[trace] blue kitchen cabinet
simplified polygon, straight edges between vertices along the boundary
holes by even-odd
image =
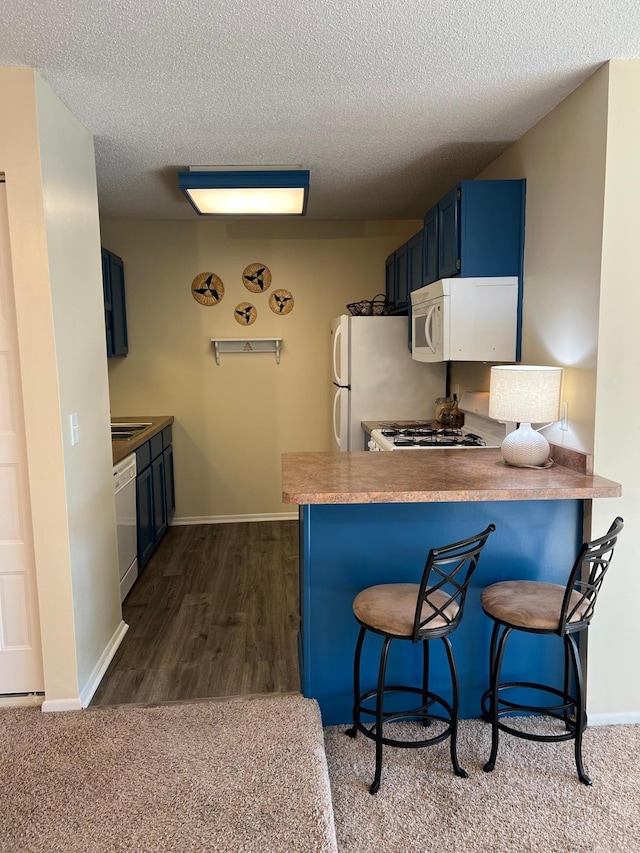
[[[122,259],[118,256],[102,247],[102,269],[107,353],[108,357],[125,356],[128,352],[128,341],[126,313],[124,266]]]
[[[155,538],[157,543],[167,530],[167,512],[165,490],[165,461],[162,453],[151,462],[152,473],[153,495],[153,521]]]
[[[408,347],[410,352],[412,347],[412,314],[410,293],[422,286],[423,274],[423,233],[421,230],[411,238],[407,243],[408,251],[408,286],[407,303],[408,325]]]
[[[443,278],[462,277],[519,276],[518,328],[521,328],[522,296],[522,278],[524,246],[525,179],[512,180],[462,181],[450,191],[425,214],[422,230],[386,259],[386,297],[395,303],[394,313],[403,315],[410,307],[410,294],[413,290]]]
[[[407,252],[408,260],[407,264],[408,270],[407,300],[409,301],[409,293],[414,290],[422,286],[423,241],[423,237],[422,230],[413,236],[407,243]]]
[[[146,565],[155,547],[153,511],[153,493],[152,470],[149,465],[144,471],[138,472],[136,482],[137,541],[138,566],[140,571]]]
[[[523,180],[462,181],[441,199],[437,206],[437,277],[430,280],[454,277],[521,276],[523,263],[525,184]],[[433,211],[425,217],[425,230],[429,216],[430,239],[433,240]]]
[[[421,286],[432,283],[438,279],[438,205],[434,205],[424,217],[423,234],[422,282]]]
[[[393,300],[394,304],[394,314],[402,311],[406,311],[408,296],[408,244],[406,243],[395,252],[395,281],[394,296]]]
[[[138,562],[140,571],[145,566],[166,531],[175,511],[175,497],[173,463],[172,429],[170,424],[136,450],[137,470],[137,524]]]
[[[175,489],[174,480],[173,457],[173,449],[171,444],[163,451],[164,463],[165,493],[166,513],[168,522],[172,519],[175,513]]]
[[[385,264],[385,294],[387,302],[395,302],[395,273],[396,269],[395,260],[395,251],[387,257]]]
[[[387,258],[386,265],[386,297],[388,301],[393,302],[394,307],[391,313],[398,315],[407,314],[410,301],[410,292],[421,286],[422,280],[422,230],[417,233]]]

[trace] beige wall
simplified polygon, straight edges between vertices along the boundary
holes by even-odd
[[[635,607],[640,594],[633,526],[640,509],[640,450],[621,438],[619,419],[611,414],[622,411],[626,423],[634,424],[635,390],[640,362],[640,344],[634,321],[640,307],[640,265],[633,250],[640,214],[640,116],[638,109],[640,86],[640,62],[618,60],[603,67],[482,173],[479,178],[527,177],[523,350],[524,363],[558,364],[565,368],[564,397],[568,402],[570,430],[565,434],[553,427],[545,432],[550,439],[593,452],[597,473],[623,483],[622,499],[593,501],[592,535],[602,535],[617,513],[629,523],[622,535],[611,572],[607,578],[590,635],[589,654],[589,713],[604,720],[637,719],[640,712],[640,679],[631,676],[630,663],[640,657],[640,637],[635,629]],[[463,385],[488,388],[489,366],[457,365],[452,376]]]
[[[532,364],[558,365],[564,367],[563,398],[568,404],[569,430],[564,432],[553,426],[545,431],[547,439],[592,453],[595,403],[597,342],[604,187],[607,102],[607,67],[596,73],[479,175],[479,179],[527,178],[522,362]],[[464,387],[474,382],[479,390],[488,389],[489,371],[488,366],[466,366],[453,370],[453,378]]]
[[[31,68],[1,68],[0,73],[0,111],[4,118],[0,132],[0,169],[5,172],[22,381],[36,567],[41,621],[46,700],[49,707],[77,707],[88,678],[121,620],[116,575],[115,517],[109,459],[108,403],[102,316],[96,193],[92,138]],[[81,442],[76,448],[69,447],[68,414],[73,410],[80,414]]]
[[[177,419],[174,428],[177,519],[200,519],[290,513],[296,509],[281,502],[281,454],[286,451],[330,450],[330,319],[347,311],[346,304],[384,291],[384,257],[420,228],[420,222],[350,222],[264,221],[229,223],[210,220],[187,222],[102,221],[102,244],[124,259],[129,337],[129,356],[108,362],[113,416],[172,414]],[[273,275],[272,287],[290,290],[296,303],[291,314],[279,317],[268,308],[268,294],[251,294],[240,279],[245,266],[254,262],[266,263]],[[272,354],[223,354],[217,366],[210,338],[247,336],[284,338],[280,365]],[[219,304],[207,308],[194,301],[190,288],[195,275],[205,271],[217,273],[225,285],[225,296]],[[240,301],[250,301],[258,308],[257,322],[245,329],[234,320],[233,309]]]
[[[615,61],[609,64],[609,105],[599,334],[598,339],[598,369],[595,422],[595,462],[598,473],[623,483],[623,497],[617,500],[594,502],[593,523],[596,532],[605,531],[616,514],[622,515],[626,522],[611,570],[603,588],[601,607],[591,629],[590,646],[590,710],[595,713],[617,711],[622,715],[640,712],[640,680],[636,663],[640,656],[640,636],[636,627],[638,602],[640,598],[640,576],[638,569],[637,527],[640,516],[640,449],[634,435],[640,409],[637,397],[638,378],[640,374],[640,339],[636,322],[640,309],[640,260],[636,251],[640,218],[640,61]]]

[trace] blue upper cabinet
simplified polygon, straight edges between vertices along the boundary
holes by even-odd
[[[404,311],[410,299],[409,294],[417,288],[443,278],[518,275],[522,291],[522,278],[524,246],[525,179],[511,180],[477,180],[462,181],[429,210],[425,216],[418,249],[418,235],[387,258],[387,298],[396,302],[396,311]],[[421,256],[422,271],[418,278],[414,272],[411,246],[414,242]],[[408,246],[407,288],[404,288],[404,274],[397,262]]]
[[[438,272],[438,205],[435,205],[425,216],[424,220],[423,235],[423,286],[432,283],[439,279]]]
[[[407,264],[408,268],[407,301],[410,302],[409,293],[417,289],[422,286],[423,245],[423,233],[419,232],[407,242],[407,255],[408,259]]]
[[[395,253],[395,277],[394,306],[395,311],[406,309],[408,298],[408,244],[403,244]]]
[[[459,274],[461,270],[460,247],[460,229],[461,191],[460,187],[456,187],[445,196],[438,204],[437,226],[438,264],[438,278],[452,277]]]
[[[448,193],[438,204],[437,228],[438,232],[438,278],[458,277],[521,275],[523,263],[525,180],[463,181]]]
[[[107,356],[125,356],[128,352],[128,340],[126,314],[124,268],[122,259],[106,249],[102,248],[102,265],[106,334]]]
[[[422,254],[423,232],[420,231],[387,258],[385,279],[386,283],[386,296],[387,300],[394,303],[393,314],[406,314],[410,301],[410,292],[422,286]]]

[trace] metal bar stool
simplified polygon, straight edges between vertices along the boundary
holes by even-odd
[[[376,743],[376,764],[374,780],[369,792],[374,795],[380,787],[383,744],[397,747],[414,748],[436,744],[450,737],[451,760],[455,774],[466,778],[468,774],[459,765],[456,748],[458,713],[458,678],[449,636],[458,626],[461,620],[468,586],[488,537],[496,527],[492,523],[482,533],[467,539],[429,551],[420,584],[382,584],[365,589],[354,599],[353,606],[355,617],[361,626],[355,650],[353,726],[345,732],[354,739],[359,731]],[[421,686],[385,686],[385,675],[390,643],[395,639],[423,643],[423,677]],[[445,646],[452,682],[452,704],[429,690],[429,641],[440,638]],[[362,694],[360,686],[360,663],[363,644],[367,630],[384,637],[380,656],[377,688]],[[420,720],[425,727],[435,720],[445,723],[445,730],[421,741],[401,741],[385,734],[386,723],[399,720]],[[384,711],[384,696],[398,692],[416,694],[421,698],[418,707],[399,711]],[[360,721],[363,714],[375,717],[368,727]],[[374,708],[363,705],[374,696]]]
[[[591,785],[591,780],[585,772],[582,759],[582,736],[587,724],[584,683],[577,639],[582,632],[586,633],[592,618],[597,597],[612,557],[617,538],[623,527],[623,520],[617,516],[604,537],[582,544],[565,587],[557,584],[533,581],[508,581],[496,583],[483,590],[481,598],[483,610],[494,622],[490,646],[490,686],[482,698],[482,717],[492,724],[492,746],[490,758],[483,768],[487,773],[494,769],[498,751],[499,732],[503,731],[524,739],[545,742],[574,740],[577,772],[582,784]],[[564,681],[562,689],[525,681],[501,682],[500,678],[507,639],[514,630],[537,634],[557,635],[564,640]],[[560,720],[564,725],[564,731],[554,734],[538,734],[523,731],[504,721],[507,716],[536,714]],[[539,691],[549,697],[547,705],[531,704],[519,698],[531,695],[531,691]],[[517,689],[519,699],[511,698]]]

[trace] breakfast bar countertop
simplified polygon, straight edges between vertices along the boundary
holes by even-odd
[[[565,465],[556,464],[546,469],[513,468],[503,464],[500,450],[495,448],[454,449],[448,448],[423,451],[373,452],[307,452],[282,454],[282,500],[288,504],[430,503],[469,501],[513,501],[583,499],[617,497],[621,496],[621,484],[596,475],[583,473]]]
[[[139,448],[151,438],[167,426],[174,422],[174,416],[121,416],[119,417],[111,416],[111,424],[126,423],[148,423],[149,426],[135,434],[133,438],[129,439],[122,439],[112,438],[112,456],[114,465]]]

